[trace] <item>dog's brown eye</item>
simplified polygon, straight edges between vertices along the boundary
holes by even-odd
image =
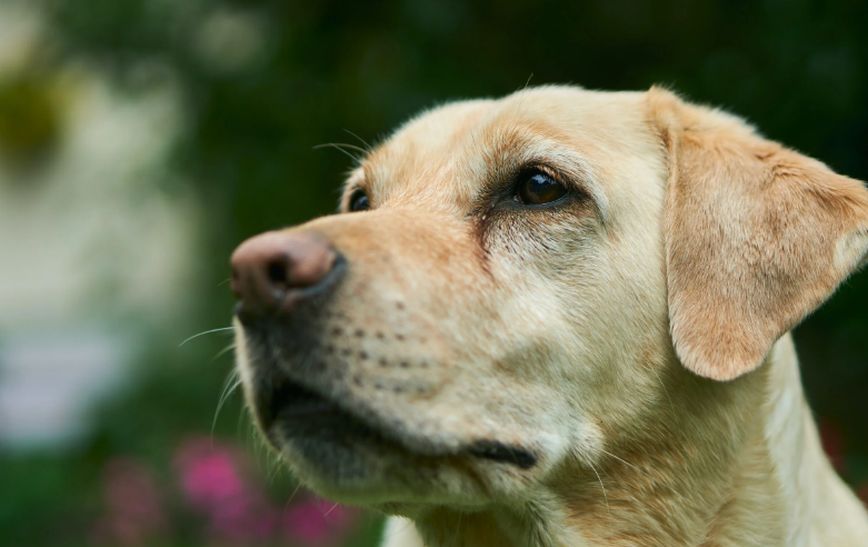
[[[567,193],[567,189],[559,182],[549,175],[539,170],[532,170],[520,175],[516,192],[516,197],[521,203],[529,205],[536,205],[549,203],[557,200],[562,197]]]
[[[351,195],[349,201],[349,212],[355,212],[364,211],[370,209],[369,197],[365,191],[361,189],[356,189]]]

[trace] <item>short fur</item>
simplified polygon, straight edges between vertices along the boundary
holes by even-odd
[[[386,547],[672,545],[736,546],[865,545],[868,540],[866,511],[828,465],[801,388],[796,355],[788,330],[821,303],[865,259],[868,248],[868,193],[862,183],[836,174],[822,164],[765,139],[735,116],[691,104],[658,87],[643,93],[594,92],[570,87],[544,87],[520,91],[503,99],[453,103],[422,114],[368,154],[349,178],[342,209],[358,187],[369,194],[372,211],[324,217],[294,229],[320,232],[347,258],[348,272],[326,305],[302,311],[307,330],[292,333],[292,350],[276,336],[266,343],[236,321],[239,367],[254,414],[258,376],[278,373],[328,398],[381,434],[380,440],[289,439],[277,429],[265,432],[303,482],[326,496],[392,514],[384,537]],[[572,189],[569,197],[553,207],[521,208],[510,198],[515,178],[527,165],[545,166]],[[496,444],[533,456],[529,467],[483,457],[471,448]]]

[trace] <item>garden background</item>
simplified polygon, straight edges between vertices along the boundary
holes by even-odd
[[[402,0],[385,2],[194,0],[0,0],[0,544],[13,546],[140,545],[374,545],[380,518],[318,500],[299,488],[254,438],[235,389],[219,404],[232,364],[230,333],[219,329],[228,326],[233,303],[227,286],[229,253],[246,236],[334,211],[340,181],[351,162],[335,150],[313,149],[321,143],[381,139],[388,130],[419,110],[453,98],[504,95],[527,85],[560,82],[607,89],[645,89],[658,82],[699,101],[730,109],[750,119],[768,135],[826,162],[839,172],[868,180],[868,3],[855,0],[535,1]],[[808,395],[822,428],[824,442],[843,478],[868,497],[868,272],[847,282],[834,298],[795,331]]]

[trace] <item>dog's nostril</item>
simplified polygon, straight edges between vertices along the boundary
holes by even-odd
[[[241,301],[240,311],[246,317],[277,312],[287,313],[302,300],[316,294],[321,294],[333,286],[343,273],[342,257],[327,238],[315,232],[269,232],[249,239],[237,248],[231,258],[232,275],[231,284],[233,292]]]
[[[275,260],[268,263],[267,268],[267,273],[269,281],[274,285],[283,286],[287,285],[287,268],[285,262],[281,260]]]

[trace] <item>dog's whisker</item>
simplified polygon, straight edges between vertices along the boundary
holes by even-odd
[[[237,370],[233,369],[228,376],[223,389],[219,398],[211,426],[211,436],[213,437],[217,422],[221,411],[226,402],[231,395],[242,383]]]
[[[254,425],[253,415],[249,415],[250,411],[245,405],[243,410],[239,414],[239,418],[243,417],[246,410],[250,419],[244,421],[244,425],[247,435],[252,446],[253,457],[258,462],[266,467],[266,476],[268,476],[268,469],[271,461],[267,458],[268,452],[268,447],[264,437]],[[238,421],[240,426],[241,420]]]
[[[349,143],[333,142],[335,143],[325,143],[331,145],[338,146],[361,153],[367,153],[368,149],[360,146]]]
[[[364,147],[364,152],[369,153],[373,149],[372,145],[360,136],[354,132],[350,130],[345,128],[344,131],[361,142]]]
[[[627,466],[635,470],[640,471],[641,469],[637,466],[608,451],[604,449],[600,448],[599,450],[610,457],[617,460]]]
[[[324,519],[328,517],[328,515],[332,513],[339,505],[339,503],[335,503],[322,515]]]
[[[339,151],[348,157],[356,163],[360,163],[363,156],[358,156],[349,151],[351,150],[365,154],[368,152],[362,148],[355,145],[344,143],[323,143],[312,147],[317,150],[322,149],[331,148]]]
[[[607,513],[611,513],[606,490],[602,480],[596,468],[592,463],[588,462],[590,467],[596,476],[602,492],[607,510]]]
[[[272,455],[270,451],[266,455],[270,456],[267,469],[267,479],[269,483],[275,481],[281,471],[281,463],[280,459],[276,455]]]
[[[266,480],[270,482],[274,481],[281,470],[281,461],[279,455],[269,449],[268,442],[264,435],[255,435],[257,442],[255,443],[257,459],[263,463],[266,470]],[[277,433],[278,439],[281,434]]]
[[[231,277],[228,277],[218,283],[217,286],[218,287],[224,286],[230,283],[231,281]]]
[[[284,509],[286,509],[290,506],[298,492],[301,490],[302,486],[301,482],[297,482],[295,487],[286,501],[284,505]]]
[[[225,348],[221,350],[213,357],[212,361],[215,361],[227,353],[234,350],[236,347],[235,342],[231,343]]]
[[[181,342],[178,347],[182,347],[189,342],[205,335],[223,332],[230,331],[234,330],[234,327],[230,326],[228,327],[224,327],[216,328],[200,332],[190,336]]]

